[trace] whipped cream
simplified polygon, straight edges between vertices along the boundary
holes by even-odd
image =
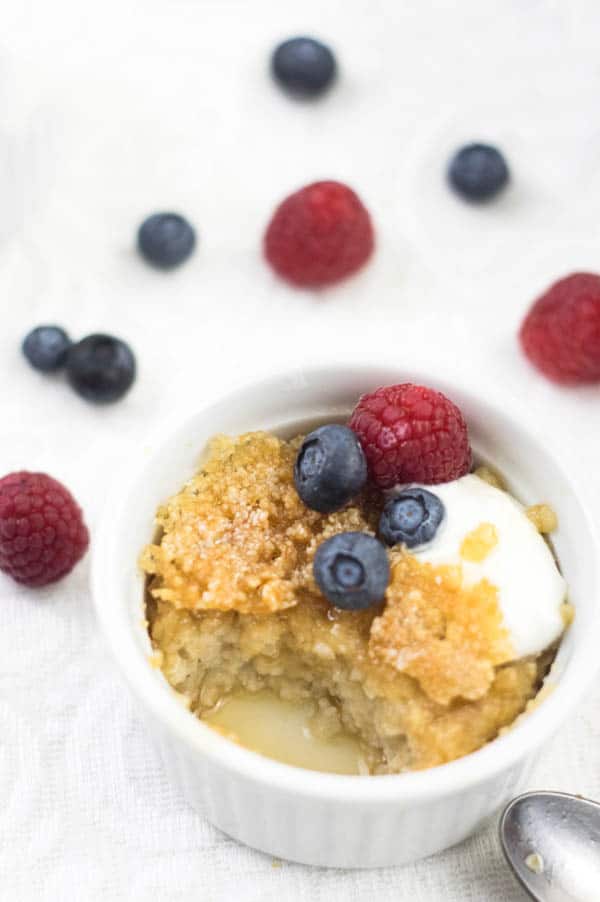
[[[509,630],[515,657],[538,654],[559,638],[565,627],[560,608],[566,597],[566,583],[559,571],[549,546],[528,518],[524,507],[507,493],[494,487],[475,475],[470,474],[449,483],[423,487],[435,493],[444,503],[446,514],[431,544],[410,550],[418,559],[435,565],[462,564],[465,585],[471,585],[485,578],[496,587],[505,627]],[[482,561],[466,560],[461,551],[468,536],[477,535],[475,531],[494,535],[489,550],[484,548]]]

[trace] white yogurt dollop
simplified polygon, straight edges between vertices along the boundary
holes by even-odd
[[[419,559],[436,565],[461,563],[466,584],[471,585],[485,578],[496,587],[505,627],[509,630],[516,658],[539,653],[560,637],[565,627],[560,608],[566,597],[566,584],[558,569],[549,546],[525,514],[525,508],[507,493],[492,486],[472,473],[452,482],[433,486],[422,486],[441,498],[445,508],[445,517],[433,541],[425,547],[410,550]],[[497,535],[497,543],[482,561],[477,563],[462,559],[460,549],[466,537],[483,523],[494,525]]]

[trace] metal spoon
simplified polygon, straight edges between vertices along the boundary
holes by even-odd
[[[525,793],[512,800],[504,811],[499,825],[500,839],[505,857],[524,888],[536,902],[600,902],[600,804],[581,797],[558,792],[541,791]]]

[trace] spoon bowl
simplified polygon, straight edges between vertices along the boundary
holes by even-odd
[[[499,827],[501,845],[507,861],[524,888],[536,902],[597,902],[600,897],[600,804],[581,797],[558,792],[540,791],[525,793],[512,800],[503,812]]]

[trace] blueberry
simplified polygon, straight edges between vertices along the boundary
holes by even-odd
[[[143,257],[151,264],[164,269],[169,269],[177,266],[185,261],[191,254],[195,246],[196,240],[195,231],[188,221],[178,214],[172,213],[157,213],[147,218],[141,225],[138,231],[138,248]]]
[[[323,93],[332,83],[336,74],[336,62],[332,51],[325,45],[309,37],[296,37],[281,43],[274,51],[271,62],[272,73],[276,81],[289,93],[304,98],[314,98]]]
[[[448,180],[457,193],[467,200],[478,202],[488,200],[500,192],[507,184],[509,180],[509,169],[501,152],[493,146],[477,143],[464,146],[458,150],[450,162],[448,170]]]
[[[445,515],[444,505],[436,495],[422,488],[407,488],[390,498],[385,505],[379,522],[379,534],[389,546],[404,544],[408,549],[423,545],[432,541]]]
[[[320,427],[306,437],[297,455],[294,470],[294,479],[296,488],[300,497],[309,508],[324,513],[329,513],[340,509],[361,491],[367,481],[367,466],[365,457],[358,439],[352,430],[342,425],[333,424]]]
[[[23,342],[22,349],[27,360],[35,369],[45,372],[56,371],[65,365],[68,352],[71,342],[66,332],[58,326],[39,326],[28,333]]]
[[[136,368],[134,354],[125,342],[106,334],[91,334],[70,347],[66,367],[68,380],[77,393],[87,400],[98,403],[106,403],[118,400],[129,390],[135,378]]]
[[[315,579],[326,598],[335,606],[347,610],[362,610],[382,601],[390,579],[390,568],[386,550],[380,541],[369,534],[358,532],[337,533],[319,546],[315,555],[313,569]]]

